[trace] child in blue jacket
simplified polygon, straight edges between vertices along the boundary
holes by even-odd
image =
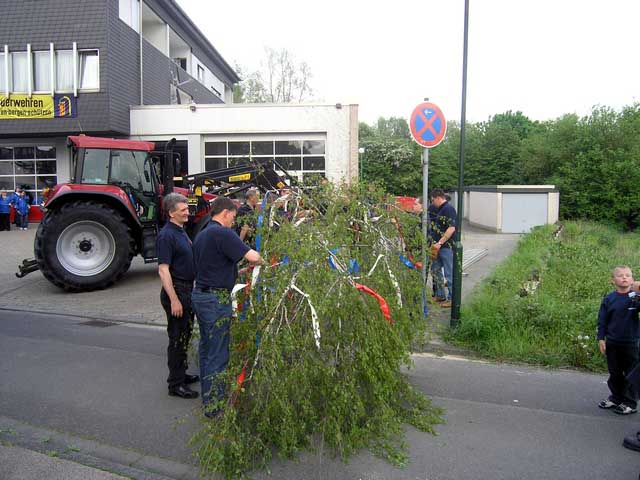
[[[28,228],[28,216],[30,207],[29,200],[26,196],[24,191],[21,191],[17,199],[14,199],[13,204],[15,209],[16,219],[16,223],[19,228],[25,232]]]
[[[11,199],[6,192],[0,192],[0,231],[10,231],[10,219]]]
[[[612,273],[612,282],[615,287],[615,291],[605,296],[601,304],[598,316],[597,336],[600,352],[606,356],[609,373],[608,385],[611,393],[609,397],[601,401],[598,406],[604,409],[612,409],[616,414],[626,415],[636,413],[637,399],[637,393],[635,387],[627,381],[626,377],[635,366],[639,359],[640,324],[638,309],[638,305],[630,295],[634,281],[631,269],[627,266],[617,266]]]

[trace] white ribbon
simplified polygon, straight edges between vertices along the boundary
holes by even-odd
[[[235,284],[231,292],[232,306],[233,312],[237,311],[238,302],[237,304],[237,293],[245,288],[246,288],[247,284]]]
[[[320,340],[321,336],[320,331],[318,319],[316,311],[310,300],[310,296],[299,289],[296,285],[292,283],[290,288],[297,292],[305,298],[310,308],[313,331],[315,342],[319,351],[320,349]]]

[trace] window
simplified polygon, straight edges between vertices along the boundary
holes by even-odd
[[[229,155],[248,155],[250,151],[250,142],[228,142]]]
[[[197,68],[197,77],[200,82],[203,83],[205,82],[205,72],[204,68],[200,65],[198,63]]]
[[[296,140],[290,141],[275,141],[275,149],[276,155],[280,154],[284,154],[288,155],[291,154],[295,154],[299,155],[301,152],[301,142]]]
[[[119,0],[119,16],[122,21],[137,32],[139,32],[139,0]]]
[[[33,83],[35,92],[51,92],[51,56],[50,51],[35,51],[34,56]]]
[[[15,52],[11,54],[11,63],[12,67],[11,71],[12,85],[12,91],[15,92],[26,93],[28,90],[29,77],[28,76],[28,60],[26,52]]]
[[[109,161],[110,151],[105,149],[85,149],[85,155],[81,183],[96,184],[107,184],[108,180]]]
[[[40,199],[42,190],[57,183],[57,174],[56,151],[55,147],[43,145],[44,146],[6,146],[0,147],[0,190],[12,191],[17,187],[24,186],[32,201]]]
[[[73,92],[73,51],[69,50],[56,51],[56,92]]]
[[[51,51],[34,51],[31,56],[31,76],[29,76],[29,57],[27,52],[11,52],[9,59],[9,91],[15,93],[51,93],[52,89],[57,93],[71,93],[74,89],[74,50],[58,50],[53,53],[53,68],[55,77],[52,79],[52,58]],[[99,51],[95,49],[78,51],[76,68],[77,74],[77,88],[81,91],[98,91],[100,87]],[[4,54],[0,54],[0,92],[6,92],[7,88],[4,73],[6,59]]]
[[[0,94],[6,92],[5,71],[5,61],[6,61],[4,53],[0,53]]]
[[[150,173],[148,170],[149,163],[146,161],[147,157],[147,152],[139,151],[111,150],[111,176],[110,183],[121,182],[125,182],[133,189],[144,192],[152,192],[154,191]],[[147,175],[144,174],[145,168],[147,169]]]
[[[274,161],[291,175],[301,178],[315,178],[324,177],[326,172],[325,147],[325,140],[266,140],[262,137],[258,140],[232,141],[217,141],[205,142],[205,170],[211,170],[229,167],[247,162],[249,159],[262,160],[268,159]]]
[[[85,51],[79,51],[78,74],[78,85],[79,89],[92,90],[99,90],[99,58],[97,50],[87,50]]]

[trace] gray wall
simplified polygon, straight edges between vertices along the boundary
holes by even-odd
[[[100,50],[100,75],[101,92],[79,95],[77,107],[79,113],[77,118],[36,119],[30,120],[0,120],[0,137],[17,137],[47,134],[79,132],[81,127],[87,133],[110,130],[109,122],[108,87],[106,62],[107,44],[107,25],[105,21],[108,3],[103,0],[1,0],[2,7],[0,17],[0,45],[8,44],[10,51],[26,51],[26,46],[29,42],[34,50],[48,50],[51,41],[56,49],[71,49],[75,40],[79,49],[96,48]]]
[[[36,120],[0,120],[0,138],[7,138],[43,135],[63,135],[80,133],[122,136],[130,135],[129,105],[140,105],[139,58],[139,35],[118,18],[118,0],[2,0],[2,13],[0,17],[0,44],[8,43],[10,51],[26,51],[26,44],[31,43],[33,50],[49,49],[49,42],[53,42],[56,49],[70,49],[74,40],[79,48],[98,48],[100,53],[100,93],[78,93],[77,118],[60,118]],[[147,42],[143,40],[144,101],[146,105],[170,103],[170,93],[171,69],[183,82],[192,77]],[[194,79],[180,87],[193,96],[195,103],[223,103],[218,97]],[[154,0],[147,2],[171,24],[167,12]],[[192,39],[178,25],[171,26],[187,40]],[[194,53],[205,62],[209,57],[194,47]],[[207,62],[207,66],[224,79],[229,78]]]

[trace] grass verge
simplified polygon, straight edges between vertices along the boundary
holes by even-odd
[[[554,235],[557,226],[547,226],[536,228],[522,239],[515,253],[496,269],[494,273],[482,283],[462,310],[461,320],[457,328],[448,334],[448,340],[492,359],[524,362],[555,367],[574,367],[600,372],[606,369],[605,358],[598,353],[596,337],[597,313],[603,296],[614,289],[610,282],[612,268],[625,263],[636,271],[636,277],[640,278],[640,268],[638,262],[640,247],[640,233],[623,233],[611,227],[588,222],[567,222],[559,235]]]

